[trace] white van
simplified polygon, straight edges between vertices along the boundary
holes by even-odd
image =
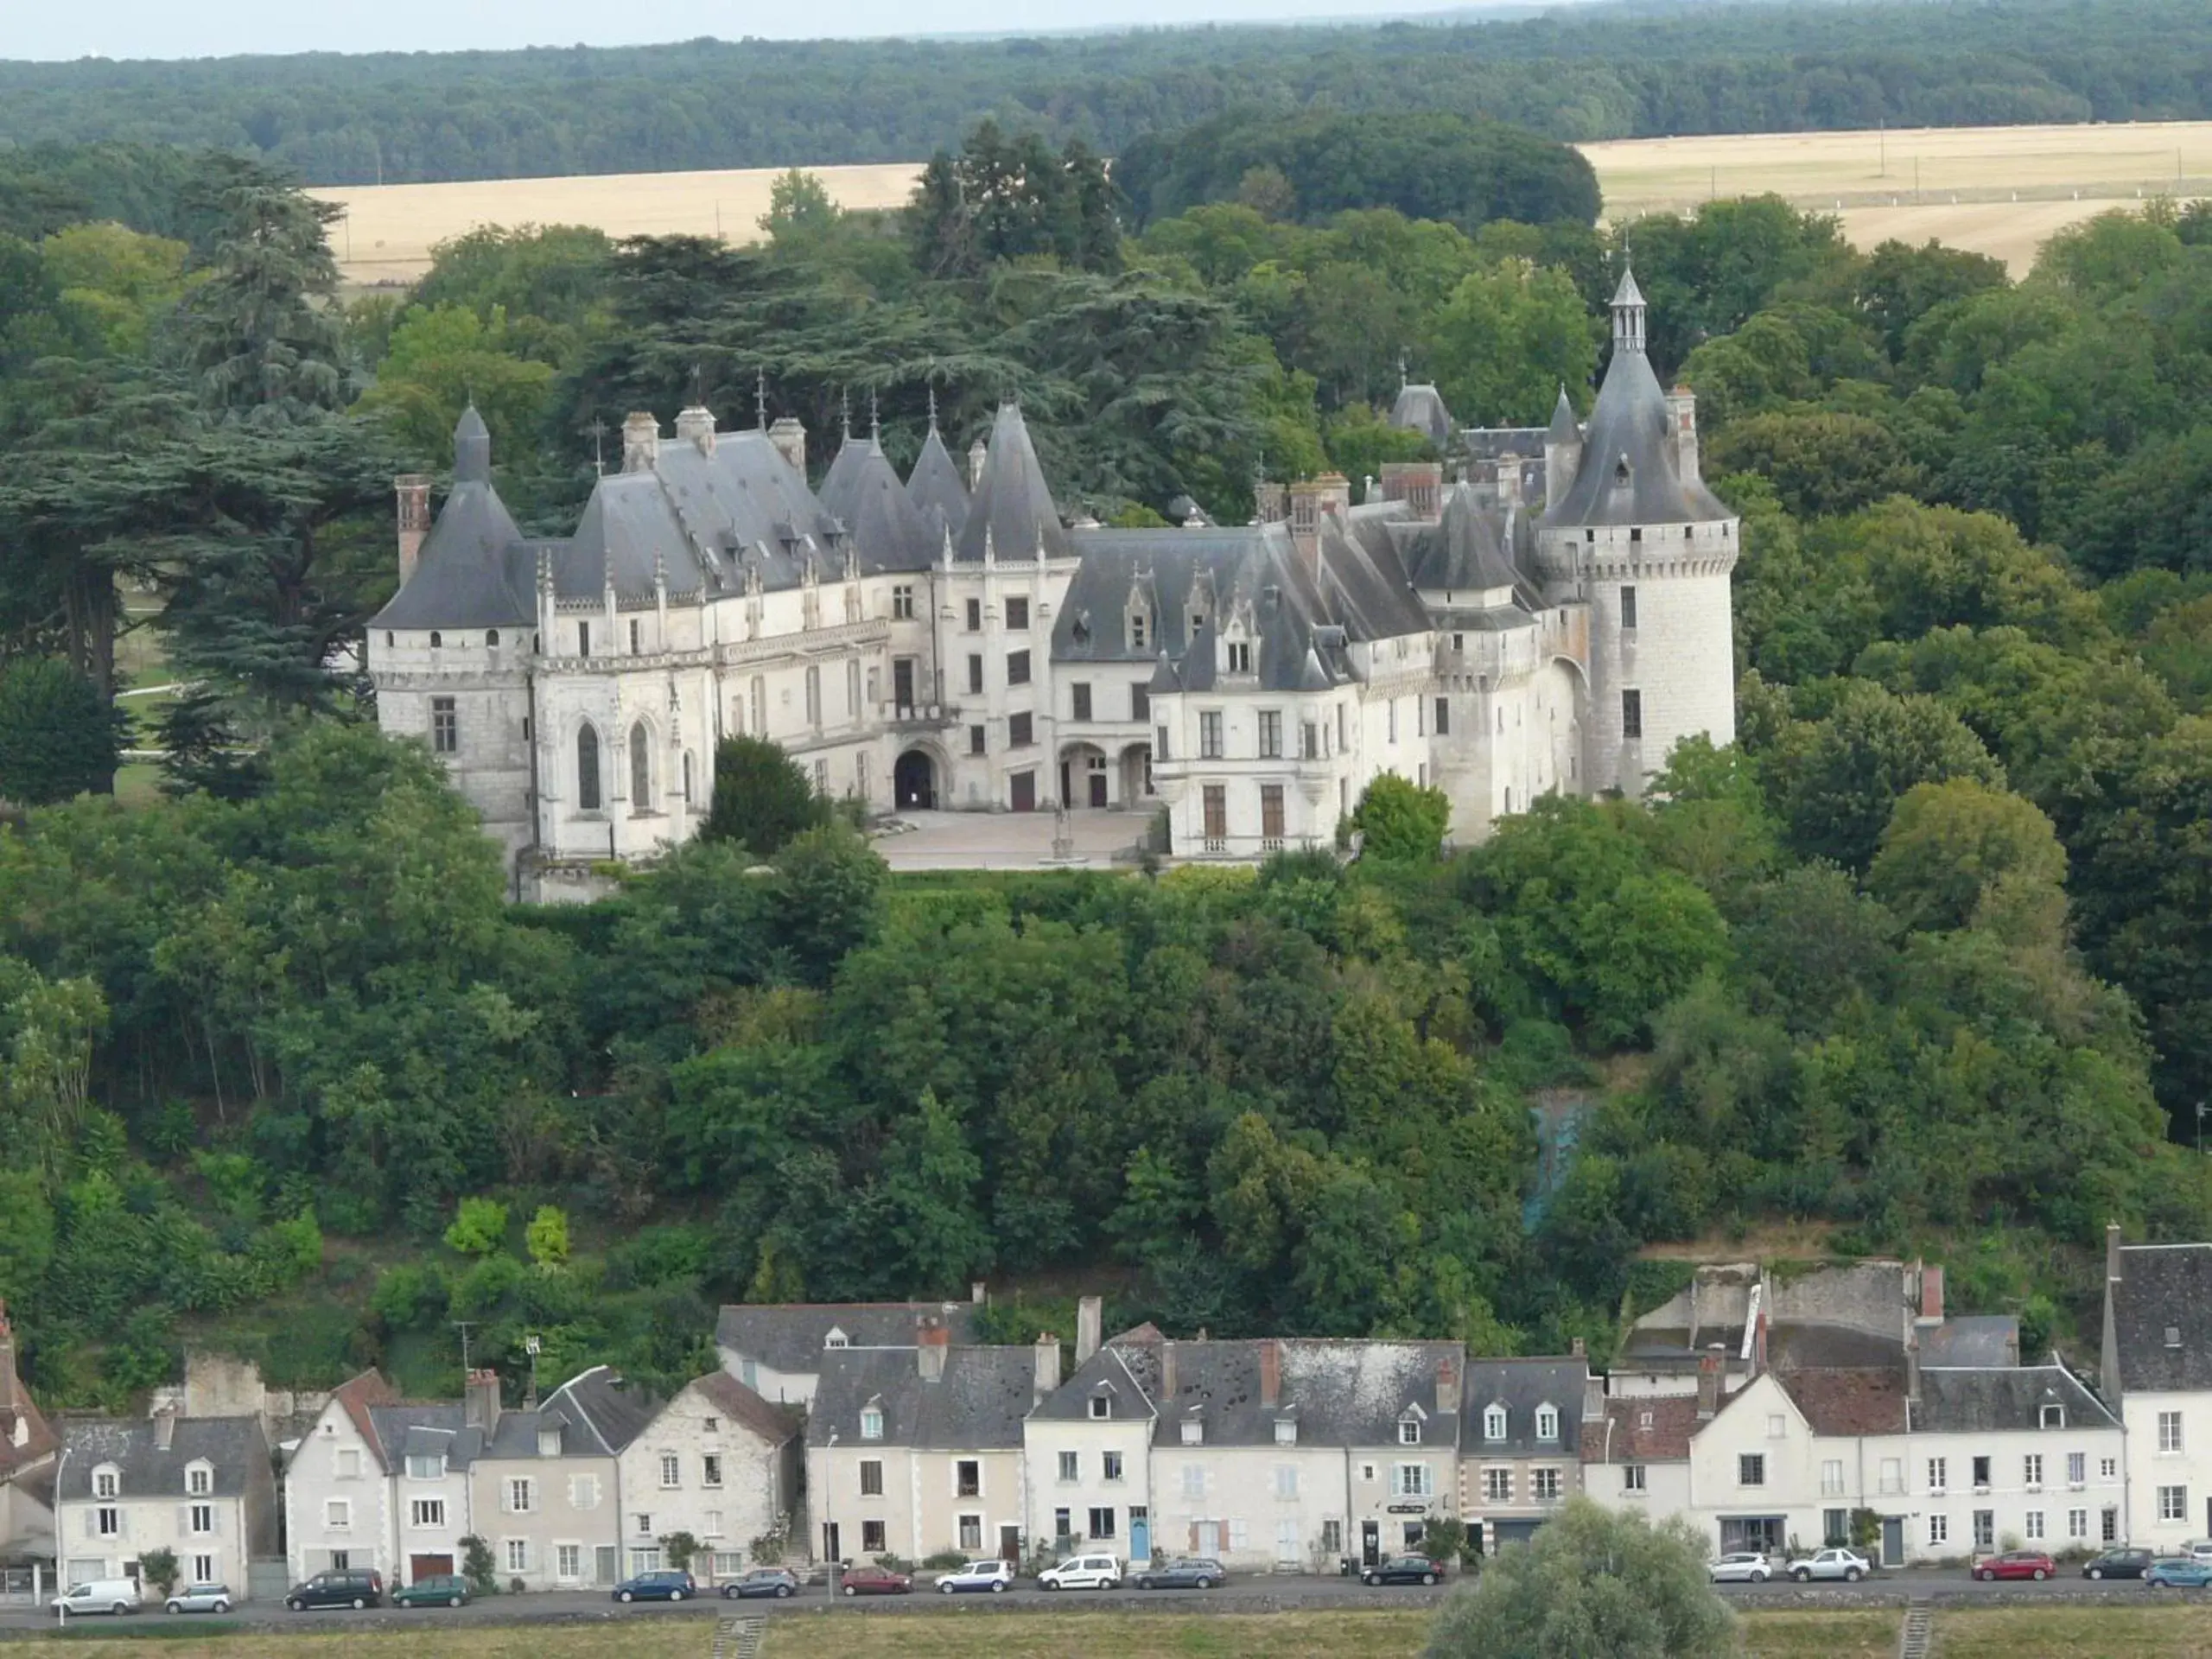
[[[1109,1554],[1085,1554],[1066,1559],[1039,1573],[1038,1581],[1040,1590],[1095,1588],[1103,1590],[1118,1587],[1122,1580],[1122,1567],[1117,1559]]]
[[[118,1616],[139,1611],[143,1604],[138,1582],[129,1579],[89,1580],[72,1586],[64,1595],[55,1598],[50,1605],[55,1610],[66,1609],[70,1615],[104,1614]]]

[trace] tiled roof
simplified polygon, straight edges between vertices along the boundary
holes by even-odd
[[[1400,1421],[1410,1414],[1421,1424],[1421,1445],[1452,1446],[1459,1441],[1458,1414],[1439,1412],[1439,1367],[1459,1368],[1461,1350],[1457,1343],[1377,1340],[1257,1339],[1240,1341],[1173,1342],[1158,1350],[1163,1375],[1172,1361],[1173,1392],[1152,1391],[1160,1408],[1154,1437],[1162,1447],[1179,1444],[1185,1421],[1198,1421],[1205,1445],[1254,1446],[1274,1443],[1278,1420],[1295,1421],[1299,1444],[1383,1446],[1398,1443]],[[1264,1404],[1262,1381],[1269,1346],[1275,1350],[1279,1391],[1274,1406]]]
[[[148,1419],[84,1419],[67,1422],[61,1433],[65,1451],[57,1496],[63,1500],[90,1498],[93,1471],[103,1465],[114,1465],[118,1473],[118,1495],[124,1499],[187,1496],[186,1468],[202,1460],[209,1465],[213,1497],[239,1497],[247,1491],[256,1459],[266,1469],[270,1447],[257,1416],[174,1418],[168,1447],[158,1445],[158,1423]]]
[[[1847,1436],[1906,1432],[1907,1382],[1902,1365],[1894,1368],[1842,1369],[1808,1368],[1774,1376],[1817,1434]]]
[[[840,1332],[848,1349],[914,1348],[917,1323],[925,1317],[944,1320],[956,1346],[973,1341],[976,1310],[973,1304],[949,1302],[888,1302],[881,1303],[724,1305],[718,1317],[715,1339],[719,1347],[785,1374],[807,1374],[820,1370],[830,1332]]]
[[[2120,1250],[2120,1279],[2108,1287],[2120,1387],[2128,1391],[2212,1390],[2212,1243],[2164,1246],[2129,1246]]]
[[[1581,1423],[1581,1459],[1585,1463],[1639,1463],[1686,1460],[1699,1423],[1697,1398],[1693,1395],[1613,1397],[1605,1402],[1606,1418]]]

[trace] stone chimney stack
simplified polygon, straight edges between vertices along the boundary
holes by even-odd
[[[397,499],[397,527],[399,577],[402,587],[410,579],[432,524],[429,503],[431,480],[428,475],[410,474],[396,476],[394,482]]]
[[[623,427],[623,474],[652,472],[657,464],[659,435],[657,419],[650,411],[633,411],[626,416]]]
[[[1670,423],[1674,437],[1679,475],[1685,483],[1701,482],[1700,462],[1695,416],[1695,397],[1688,386],[1677,384],[1668,395],[1667,402]]]
[[[677,417],[676,429],[678,440],[691,442],[702,454],[711,457],[715,453],[716,439],[715,419],[711,410],[702,405],[694,404],[681,410]]]
[[[11,1325],[7,1315],[4,1301],[0,1301],[0,1414],[20,1409],[22,1394],[16,1366],[16,1348]]]
[[[942,1381],[949,1351],[950,1334],[949,1327],[940,1319],[925,1317],[917,1332],[918,1374],[925,1382],[935,1383]]]
[[[1386,501],[1405,501],[1419,519],[1434,523],[1440,516],[1443,467],[1440,461],[1386,461],[1382,464],[1382,499]]]
[[[1160,1398],[1156,1403],[1162,1413],[1171,1410],[1177,1395],[1178,1372],[1177,1343],[1169,1338],[1160,1344]]]
[[[1278,481],[1263,480],[1255,485],[1255,518],[1262,524],[1284,522],[1289,516],[1288,493],[1286,486]]]
[[[1602,1421],[1606,1414],[1605,1379],[1601,1375],[1592,1373],[1586,1376],[1583,1414],[1584,1421]]]
[[[1919,1271],[1919,1302],[1915,1324],[1921,1325],[1941,1325],[1945,1320],[1945,1276],[1942,1265],[1930,1266],[1923,1263]]]
[[[1103,1298],[1094,1295],[1079,1298],[1077,1311],[1075,1362],[1079,1366],[1086,1363],[1097,1351],[1103,1342]]]
[[[984,441],[979,437],[971,444],[969,453],[969,487],[971,493],[979,487],[988,458],[988,451]]]
[[[1040,1402],[1061,1386],[1061,1348],[1058,1338],[1048,1332],[1039,1334],[1033,1345],[1033,1403]]]
[[[1280,1340],[1267,1338],[1258,1344],[1258,1357],[1260,1376],[1260,1404],[1262,1410],[1273,1411],[1279,1407],[1281,1401],[1281,1350]]]
[[[1907,1396],[1909,1407],[1918,1404],[1921,1395],[1921,1357],[1919,1342],[1916,1335],[1906,1342],[1905,1350],[1907,1380]],[[1908,1427],[1911,1427],[1909,1420]]]
[[[2108,1222],[2106,1232],[2106,1277],[2108,1283],[2117,1283],[2122,1280],[2122,1227],[2118,1222]]]
[[[1716,1343],[1708,1345],[1699,1359],[1697,1416],[1701,1421],[1710,1420],[1717,1414],[1722,1389],[1726,1350],[1723,1344]]]
[[[156,1448],[166,1453],[172,1449],[177,1412],[174,1403],[165,1403],[155,1410],[153,1416]]]
[[[788,462],[804,479],[806,474],[807,453],[805,428],[795,416],[785,416],[778,419],[768,429],[769,440]]]
[[[1459,1374],[1456,1358],[1447,1354],[1438,1362],[1435,1377],[1435,1409],[1440,1419],[1455,1419],[1460,1411],[1461,1389]]]
[[[464,1420],[467,1426],[480,1429],[487,1440],[495,1433],[502,1411],[501,1382],[496,1370],[482,1368],[472,1370],[467,1375],[465,1389]]]

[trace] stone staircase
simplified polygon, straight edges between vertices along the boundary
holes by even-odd
[[[1900,1635],[1897,1659],[1928,1659],[1932,1651],[1932,1607],[1927,1597],[1916,1597],[1909,1603]]]
[[[765,1635],[765,1620],[758,1616],[732,1616],[718,1619],[712,1650],[713,1659],[757,1659]]]

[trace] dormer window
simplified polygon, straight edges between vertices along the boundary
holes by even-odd
[[[883,1414],[880,1408],[872,1406],[863,1409],[861,1414],[861,1434],[863,1440],[879,1440],[883,1438],[884,1426]]]
[[[2063,1429],[2065,1426],[2065,1408],[2062,1403],[2044,1403],[2040,1406],[2040,1427],[2044,1429]]]
[[[92,1477],[92,1487],[95,1497],[108,1499],[119,1496],[119,1470],[111,1465],[96,1468]]]
[[[1508,1424],[1506,1409],[1500,1404],[1493,1404],[1485,1408],[1483,1420],[1483,1435],[1485,1441],[1503,1441],[1507,1437]]]
[[[1194,1414],[1186,1418],[1180,1423],[1180,1443],[1186,1446],[1196,1446],[1203,1443],[1204,1434],[1202,1420]]]
[[[1547,1403],[1539,1407],[1536,1414],[1536,1436],[1540,1441],[1553,1442],[1558,1441],[1560,1427],[1559,1413],[1554,1406]]]
[[[1134,652],[1141,652],[1147,650],[1148,616],[1143,612],[1132,612],[1128,618],[1128,630],[1130,649]]]
[[[562,1434],[558,1428],[547,1428],[540,1431],[537,1436],[537,1451],[540,1457],[550,1458],[560,1456],[562,1449]]]
[[[1294,1418],[1278,1418],[1274,1424],[1274,1440],[1276,1444],[1287,1446],[1295,1445],[1298,1440],[1297,1423]]]
[[[1414,1446],[1421,1444],[1422,1426],[1421,1421],[1417,1416],[1409,1414],[1398,1420],[1398,1443],[1406,1446]]]
[[[1111,1398],[1109,1394],[1103,1389],[1090,1395],[1088,1405],[1090,1417],[1095,1420],[1106,1420],[1111,1417]]]
[[[2180,1328],[2176,1326],[2164,1327],[2164,1345],[2169,1349],[2178,1349],[2181,1345],[2181,1334]]]
[[[188,1494],[193,1496],[207,1496],[213,1493],[213,1466],[204,1462],[195,1462],[187,1466],[186,1483]]]
[[[824,1348],[830,1350],[844,1350],[849,1345],[847,1335],[841,1329],[832,1328],[827,1334],[824,1340]]]
[[[1252,654],[1250,644],[1246,641],[1230,641],[1226,645],[1227,671],[1235,675],[1249,675],[1252,671]]]

